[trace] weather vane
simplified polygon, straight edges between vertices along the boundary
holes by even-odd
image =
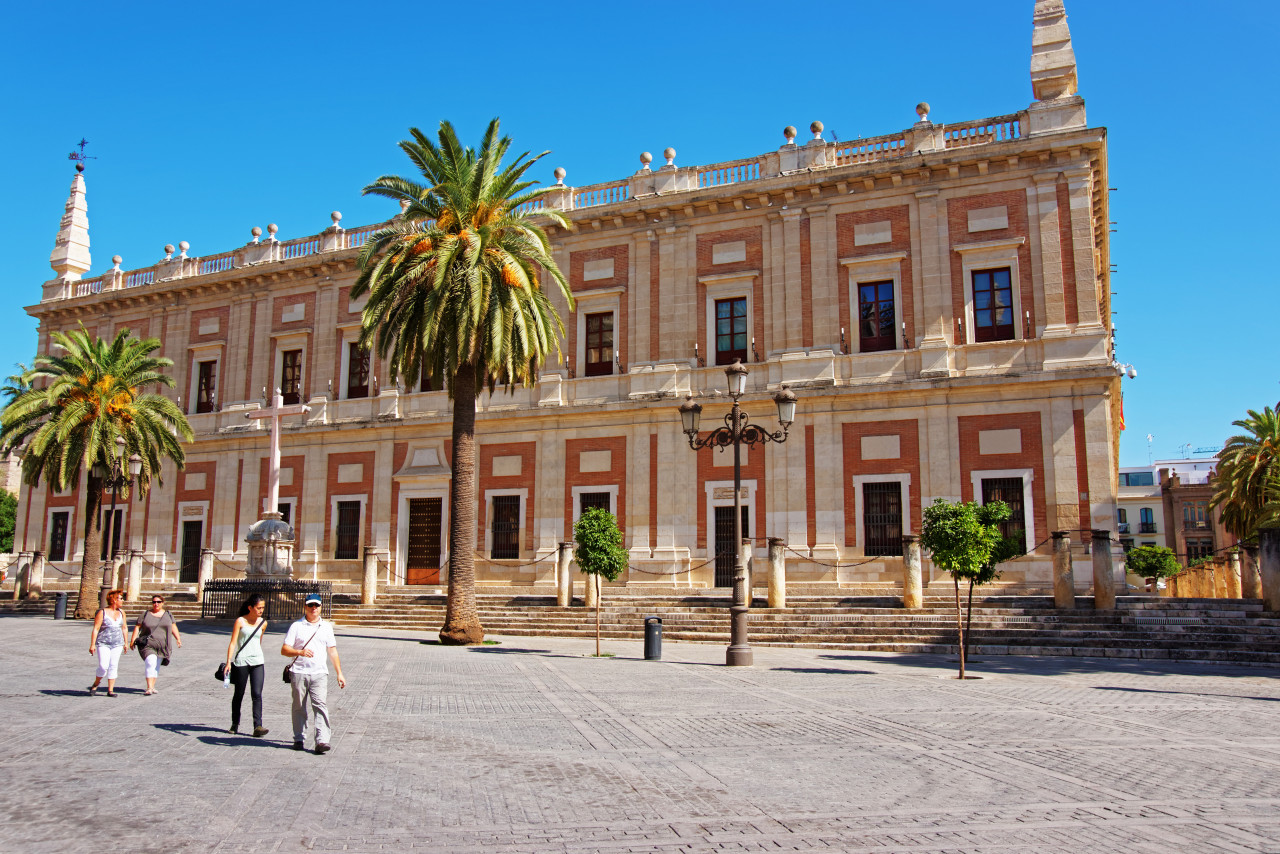
[[[87,144],[87,139],[82,138],[78,145],[79,152],[73,151],[68,155],[68,159],[76,162],[76,172],[83,172],[85,167],[84,162],[88,159],[97,159],[97,156],[88,156],[83,152]]]

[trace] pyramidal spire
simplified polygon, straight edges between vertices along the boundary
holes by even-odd
[[[91,267],[90,243],[88,229],[86,187],[83,175],[83,163],[76,163],[77,173],[73,179],[53,251],[50,257],[50,265],[60,279],[70,281],[79,280]]]
[[[1033,17],[1032,52],[1030,70],[1034,96],[1039,102],[1075,95],[1077,91],[1077,68],[1063,0],[1036,0]]]

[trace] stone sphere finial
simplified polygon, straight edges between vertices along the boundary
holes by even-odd
[[[119,270],[123,260],[121,255],[114,255],[112,258],[113,265],[115,270]]]
[[[269,223],[267,227],[267,231],[271,237],[275,236],[279,229],[278,225],[274,223]]]
[[[342,213],[336,210],[331,213],[331,220],[336,227],[342,219]]]
[[[648,168],[654,158],[651,153],[647,151],[641,153],[639,158],[643,168]]]
[[[263,232],[262,228],[257,226],[253,226],[251,230],[251,234],[253,239],[252,242],[255,243],[259,242],[259,240]]]
[[[677,151],[672,147],[668,147],[663,151],[663,155],[667,162],[667,166],[675,166],[674,161]]]
[[[797,135],[797,130],[794,126],[788,125],[783,130],[784,137],[786,138],[788,144],[794,144],[794,141]]]
[[[822,139],[822,133],[824,129],[824,126],[822,122],[816,120],[810,124],[810,130],[814,135],[814,139],[818,140]]]
[[[553,172],[554,178],[555,176],[557,186],[563,186],[564,179],[567,173],[565,169],[561,167],[557,167]]]
[[[85,168],[83,162],[76,162],[75,169],[77,173],[83,173]]]
[[[915,109],[920,121],[927,121],[931,108],[928,102],[921,101],[923,102],[918,103]]]
[[[165,260],[169,260],[172,256],[175,250],[175,246],[171,244],[167,244],[164,246],[165,256]]]

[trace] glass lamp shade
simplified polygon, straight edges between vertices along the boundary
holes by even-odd
[[[122,437],[117,437],[114,441],[114,456],[118,459],[122,456],[127,444],[126,440]]]
[[[108,468],[100,462],[98,462],[93,464],[91,471],[92,475],[97,479],[102,480],[106,478],[108,474]]]
[[[728,380],[729,391],[730,395],[736,396],[740,396],[745,393],[748,371],[746,367],[742,365],[741,360],[736,360],[725,369],[726,376]]]
[[[700,404],[693,402],[691,395],[679,408],[683,426],[683,430],[686,434],[694,435],[698,432],[702,408]]]
[[[142,469],[142,459],[139,454],[134,454],[129,457],[128,464],[128,468],[129,472],[132,477],[137,477],[140,473]]]
[[[774,400],[777,406],[779,422],[785,426],[789,425],[794,422],[797,399],[797,396],[784,385],[779,392],[775,395]]]

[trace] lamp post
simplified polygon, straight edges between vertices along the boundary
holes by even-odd
[[[110,470],[100,462],[95,464],[95,475],[102,479],[110,477],[112,494],[109,519],[106,529],[107,542],[112,546],[108,551],[109,558],[117,549],[119,544],[113,534],[115,522],[118,493],[122,485],[131,484],[134,478],[141,472],[142,458],[136,453],[129,456],[127,462],[127,469],[129,477],[125,478],[125,460],[123,454],[127,446],[126,440],[122,437],[117,437],[114,441]],[[106,592],[114,587],[114,576],[109,582],[104,570],[102,577],[100,592],[100,607],[106,607]]]
[[[784,386],[775,396],[781,430],[771,433],[757,425],[749,423],[749,416],[740,409],[739,399],[746,391],[747,368],[737,360],[725,370],[733,403],[730,412],[724,417],[725,425],[717,428],[704,438],[698,438],[702,406],[689,398],[679,408],[684,432],[688,438],[691,449],[716,448],[722,450],[732,444],[734,457],[734,548],[735,560],[729,646],[726,655],[726,664],[730,666],[750,666],[753,662],[753,654],[748,642],[747,621],[750,592],[747,588],[741,525],[741,446],[786,441],[790,425],[794,420],[797,396]]]

